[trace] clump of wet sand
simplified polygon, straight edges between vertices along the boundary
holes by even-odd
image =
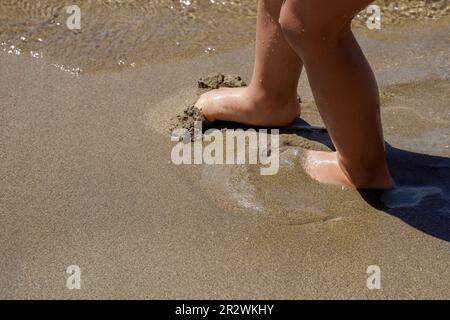
[[[186,129],[193,139],[194,136],[194,128],[195,122],[201,121],[204,129],[210,126],[211,124],[205,117],[199,109],[193,105],[190,105],[183,110],[181,114],[177,115],[176,117],[172,119],[172,122],[169,128],[170,133],[177,131],[175,130]]]
[[[183,110],[181,114],[176,115],[171,121],[169,128],[169,132],[172,133],[177,130],[182,129],[186,129],[190,134],[193,139],[194,135],[194,123],[202,120],[203,130],[206,130],[211,127],[212,123],[208,121],[199,109],[192,103]],[[240,75],[226,75],[219,73],[217,74],[203,77],[198,80],[198,84],[199,94],[206,91],[217,89],[224,87],[234,88],[237,87],[243,87],[247,85]]]
[[[205,77],[199,79],[198,84],[199,89],[206,89],[210,90],[213,89],[217,89],[221,87],[228,87],[232,88],[239,87],[244,87],[247,85],[240,75],[225,75],[220,73],[215,75]]]

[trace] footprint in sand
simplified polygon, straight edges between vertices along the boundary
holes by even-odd
[[[272,176],[261,176],[261,165],[202,165],[201,177],[198,183],[207,195],[220,206],[234,211],[239,210],[246,212],[265,215],[273,218],[279,223],[297,225],[335,220],[345,214],[346,210],[342,204],[343,200],[353,202],[359,198],[356,191],[341,188],[333,186],[324,186],[311,179],[304,171],[301,163],[302,153],[305,149],[330,150],[331,142],[326,130],[322,127],[311,125],[300,119],[290,127],[280,129],[279,140],[280,168],[277,174]],[[203,114],[191,104],[172,119],[168,131],[172,133],[177,129],[185,129],[193,136],[195,121],[204,121]],[[200,91],[215,89],[222,86],[233,87],[246,85],[240,76],[228,76],[219,74],[198,80],[198,87]],[[251,128],[233,123],[217,122],[213,124],[207,123],[203,126],[204,130],[211,127],[221,130],[224,135],[226,129],[241,129],[246,130]],[[242,152],[248,152],[249,145]]]
[[[313,180],[304,172],[302,165],[302,159],[303,147],[295,146],[291,138],[289,146],[281,142],[280,151],[280,168],[277,174],[272,176],[261,176],[259,165],[204,166],[201,177],[200,184],[206,194],[220,206],[234,211],[239,210],[253,214],[264,215],[282,224],[299,225],[311,223],[319,223],[337,219],[349,213],[348,207],[342,204],[348,203],[354,206],[355,202],[363,203],[355,190],[332,186],[324,186]],[[306,142],[297,143],[306,146]]]

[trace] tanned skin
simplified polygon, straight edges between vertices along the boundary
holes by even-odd
[[[318,108],[336,149],[336,152],[305,151],[304,168],[311,177],[322,183],[362,188],[388,189],[394,186],[387,167],[380,113],[379,91],[373,72],[353,34],[350,25],[354,16],[373,1],[365,0],[259,0],[258,8],[255,67],[250,85],[244,88],[230,88],[211,91],[201,96],[196,105],[209,121],[224,120],[259,126],[284,126],[290,124],[300,117],[300,106],[297,100],[297,88],[300,75],[304,66]]]

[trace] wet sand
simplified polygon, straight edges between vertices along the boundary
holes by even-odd
[[[306,177],[295,159],[301,147],[325,147],[326,137],[323,131],[311,136],[300,130],[283,137],[282,167],[279,175],[265,178],[253,167],[176,166],[170,163],[171,142],[167,130],[171,119],[198,96],[196,80],[210,73],[241,74],[248,82],[252,67],[253,49],[241,49],[222,54],[127,70],[119,73],[86,74],[78,77],[60,71],[29,57],[17,57],[0,52],[1,159],[0,298],[245,298],[250,299],[353,298],[450,298],[450,146],[448,19],[437,23],[388,28],[379,33],[360,31],[358,36],[374,68],[382,90],[383,112],[389,159],[396,180],[402,187],[389,194],[363,193],[317,184]],[[298,90],[304,102],[303,119],[313,125],[322,126],[304,76]],[[72,264],[79,265],[82,272],[82,290],[69,291],[65,286],[65,269]],[[369,291],[366,286],[368,265],[379,265],[382,271],[382,290]]]

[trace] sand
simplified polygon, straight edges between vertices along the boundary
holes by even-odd
[[[394,178],[405,187],[383,195],[319,185],[307,177],[299,167],[297,154],[305,147],[328,148],[325,130],[309,129],[283,133],[280,175],[262,178],[256,166],[176,166],[170,163],[171,141],[167,129],[172,119],[198,96],[197,79],[214,73],[241,74],[246,81],[251,75],[253,49],[242,49],[223,54],[133,69],[115,73],[87,74],[77,77],[52,68],[38,60],[0,53],[0,133],[0,204],[0,298],[119,298],[262,299],[450,298],[450,193],[449,62],[448,40],[449,20],[431,24],[387,28],[384,33],[358,32],[358,37],[374,68],[382,90],[383,116],[390,164],[395,170]],[[309,125],[322,126],[304,76],[298,89],[303,103],[303,118]],[[68,290],[65,285],[67,267],[73,264],[80,266],[82,273],[82,290]],[[376,264],[382,269],[382,289],[371,291],[366,286],[366,268]]]

